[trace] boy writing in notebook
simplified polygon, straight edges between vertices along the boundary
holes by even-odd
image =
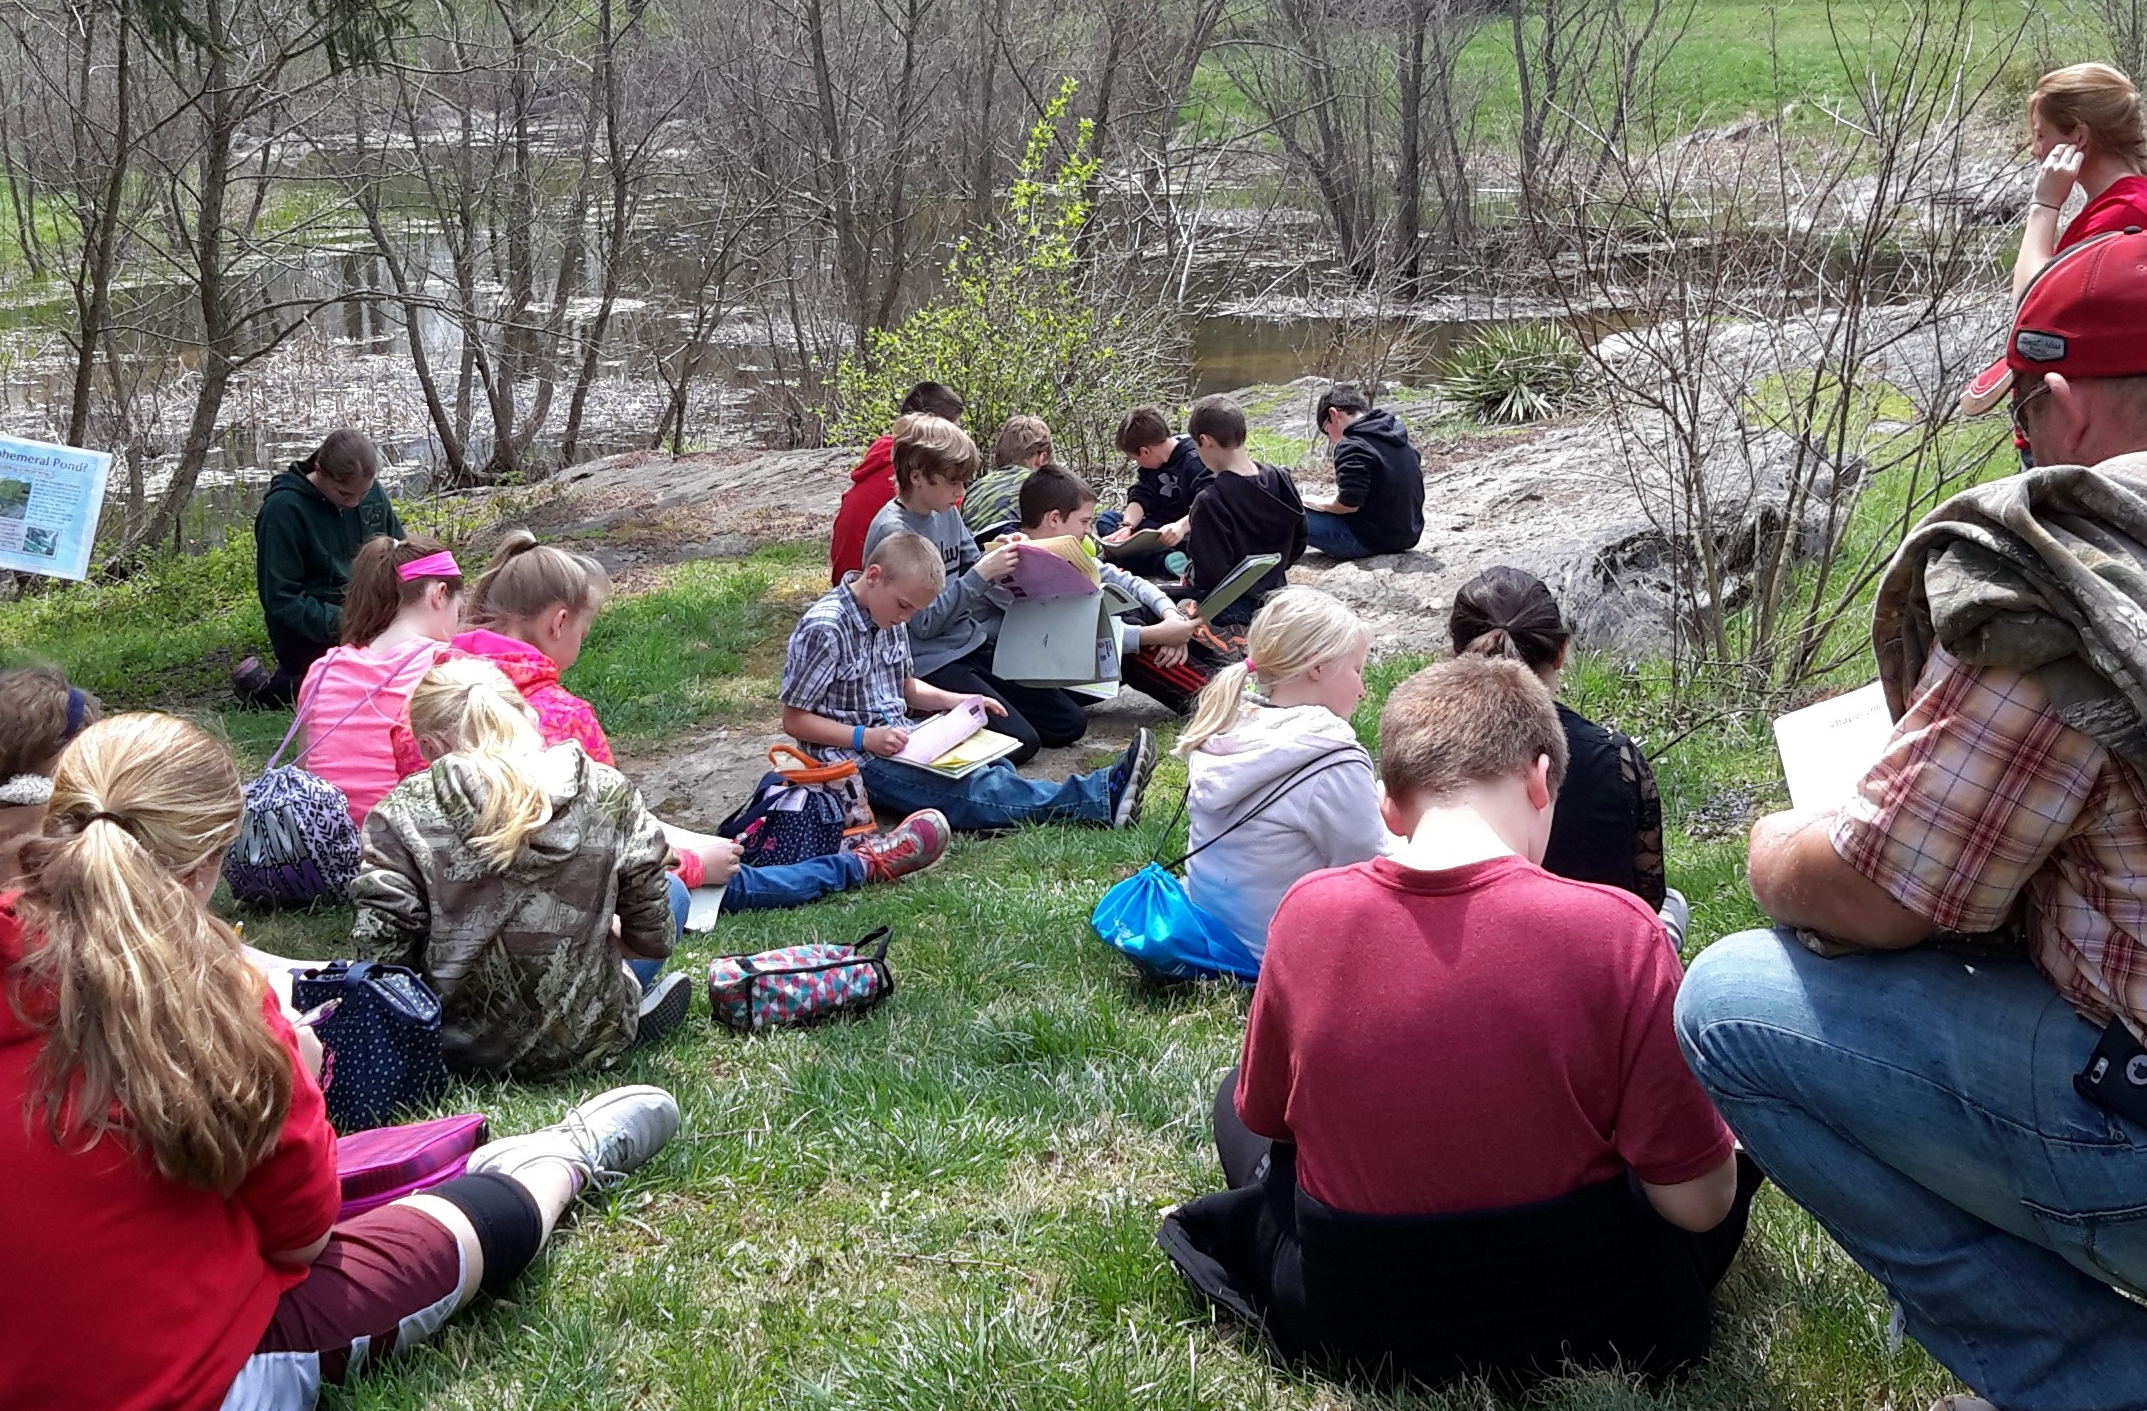
[[[1189,660],[1187,646],[1201,625],[1196,618],[1181,612],[1155,584],[1106,561],[1099,565],[1101,580],[1137,602],[1146,621],[1120,620],[1120,679],[1125,685],[1146,693],[1179,714],[1187,714],[1209,675]],[[1098,494],[1084,479],[1053,463],[1034,470],[1022,483],[1018,498],[1021,532],[1032,539],[1068,536],[1086,540],[1094,527]]]
[[[1196,496],[1214,478],[1197,453],[1192,438],[1173,435],[1161,409],[1144,406],[1128,414],[1118,430],[1115,444],[1136,466],[1136,480],[1126,495],[1127,505],[1115,525],[1105,525],[1107,544],[1119,544],[1144,527],[1157,533],[1163,548],[1119,557],[1120,566],[1142,576],[1162,576],[1170,571],[1165,564],[1172,551],[1182,549],[1190,529],[1189,512]]]
[[[980,698],[995,727],[1005,721],[1005,706],[993,698],[942,689],[915,675],[907,625],[942,594],[945,576],[941,551],[930,540],[904,530],[880,536],[861,572],[850,575],[803,614],[788,644],[780,692],[784,729],[823,761],[856,759],[876,806],[905,813],[904,799],[931,799],[957,831],[980,831],[1054,820],[1126,828],[1139,820],[1143,793],[1158,757],[1152,734],[1143,727],[1113,765],[1052,783],[1026,778],[1001,759],[958,779],[893,759],[907,744],[917,717],[955,708]]]

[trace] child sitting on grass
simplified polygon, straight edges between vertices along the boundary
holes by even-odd
[[[354,825],[362,826],[367,811],[399,780],[425,766],[405,721],[408,696],[427,671],[450,655],[463,604],[463,577],[446,545],[421,535],[399,540],[381,535],[366,542],[352,559],[348,586],[340,614],[341,642],[312,664],[298,693],[297,723],[305,745],[294,761],[344,793]]]
[[[57,759],[67,743],[101,716],[97,698],[69,684],[59,669],[39,666],[0,672],[0,893],[23,885],[21,855],[24,845],[42,831]]]
[[[1247,556],[1277,554],[1281,561],[1208,626],[1221,630],[1246,624],[1267,596],[1287,584],[1287,570],[1301,557],[1308,543],[1303,501],[1288,471],[1255,461],[1245,449],[1248,432],[1244,414],[1230,398],[1218,394],[1195,403],[1186,425],[1196,443],[1201,460],[1215,475],[1195,499],[1189,513],[1191,569],[1185,586],[1196,601],[1213,591]]]
[[[575,1197],[646,1163],[679,1130],[678,1104],[660,1088],[624,1087],[580,1103],[558,1125],[480,1146],[462,1175],[341,1221],[336,1137],[293,1030],[207,901],[242,813],[238,774],[224,748],[198,728],[168,716],[132,713],[87,728],[57,766],[47,832],[35,840],[29,889],[0,902],[0,1236],[14,1274],[0,1284],[0,1407],[157,1409],[311,1408],[318,1390],[424,1342],[481,1290],[500,1295],[538,1254]]]
[[[1378,731],[1385,823],[1403,842],[1391,856],[1304,877],[1276,910],[1238,1066],[1215,1101],[1215,1139],[1230,1191],[1173,1211],[1161,1237],[1173,1260],[1218,1302],[1257,1309],[1284,1352],[1438,1382],[1467,1374],[1524,1380],[1594,1366],[1665,1377],[1705,1354],[1711,1333],[1711,1293],[1739,1247],[1758,1173],[1735,1159],[1731,1134],[1684,1063],[1671,1017],[1681,973],[1651,910],[1627,892],[1552,876],[1540,867],[1567,752],[1550,693],[1522,663],[1467,656],[1421,670],[1390,695]]]
[[[1009,418],[993,441],[990,459],[993,469],[976,481],[964,494],[960,507],[962,519],[981,544],[1009,530],[1016,522],[1020,489],[1030,472],[1052,460],[1053,444],[1049,426],[1040,417],[1019,415]]]
[[[851,485],[842,496],[832,525],[830,548],[830,584],[839,584],[847,574],[860,570],[863,564],[866,534],[879,511],[893,498],[897,489],[891,459],[893,437],[891,431],[875,439],[851,474]],[[956,392],[940,383],[928,381],[914,385],[897,409],[897,418],[923,412],[957,423],[965,410],[963,400]]]
[[[358,911],[353,940],[360,953],[417,970],[440,997],[442,1052],[457,1067],[534,1078],[602,1065],[634,1043],[658,1039],[682,1023],[691,997],[688,977],[676,972],[646,987],[626,962],[637,959],[650,974],[669,955],[683,920],[683,890],[665,870],[669,847],[634,787],[614,769],[590,759],[576,742],[546,747],[532,711],[509,680],[488,662],[459,658],[431,669],[410,697],[410,722],[431,767],[392,788],[366,818],[363,867],[350,889]]]
[[[895,427],[893,455],[898,497],[879,513],[866,539],[867,555],[889,535],[905,532],[922,536],[939,551],[943,581],[935,597],[920,605],[907,629],[917,677],[956,696],[986,696],[1001,706],[1001,731],[1020,743],[1009,762],[1023,765],[1041,749],[1073,745],[1087,730],[1087,718],[1082,705],[1062,689],[1026,685],[1001,679],[993,671],[993,636],[1009,597],[996,585],[1014,574],[1018,562],[1011,544],[981,554],[957,507],[979,461],[973,442],[960,428],[935,416],[904,417]]]
[[[1266,948],[1269,922],[1284,893],[1300,878],[1319,870],[1367,861],[1391,849],[1396,842],[1383,826],[1371,758],[1358,741],[1349,719],[1361,698],[1370,635],[1348,607],[1316,589],[1292,586],[1271,597],[1251,623],[1246,660],[1219,671],[1174,749],[1188,764],[1186,892],[1191,900],[1226,924],[1256,959]]]
[[[1145,692],[1178,714],[1186,714],[1208,680],[1208,675],[1190,661],[1186,645],[1201,625],[1172,604],[1168,596],[1151,582],[1107,562],[1098,561],[1102,580],[1138,602],[1148,622],[1120,621],[1120,680],[1127,686]],[[1030,473],[1021,484],[1018,502],[1021,532],[1031,538],[1069,536],[1088,541],[1096,519],[1097,493],[1085,480],[1060,466],[1047,464]]]
[[[533,707],[546,743],[575,742],[597,763],[615,764],[613,753],[592,706],[560,685],[560,674],[577,660],[595,615],[610,595],[609,575],[592,558],[537,543],[533,535],[519,529],[509,534],[470,592],[466,615],[471,627],[453,640],[455,648],[498,664]],[[894,882],[937,861],[950,841],[945,821],[928,812],[913,816],[888,833],[860,841],[847,850],[790,864],[765,867],[742,866],[739,843],[667,824],[661,826],[675,853],[674,863],[686,887],[721,886],[723,913],[793,907],[866,883]]]
[[[1156,763],[1156,742],[1144,727],[1113,765],[1052,784],[1026,778],[1001,759],[958,780],[892,759],[908,742],[913,712],[933,714],[978,698],[996,725],[1005,719],[1005,706],[989,696],[964,696],[920,680],[913,671],[906,623],[939,596],[943,586],[941,550],[922,536],[902,531],[881,537],[864,569],[818,600],[801,618],[788,643],[780,694],[784,728],[819,759],[858,759],[872,799],[881,807],[939,809],[957,831],[991,830],[1032,822],[1065,821],[1124,828],[1139,821],[1143,793]]]

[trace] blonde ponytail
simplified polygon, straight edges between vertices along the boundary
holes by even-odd
[[[1182,757],[1189,756],[1209,740],[1235,727],[1247,695],[1263,693],[1323,663],[1348,655],[1369,638],[1367,630],[1346,605],[1316,589],[1293,585],[1270,595],[1248,629],[1246,661],[1221,670],[1201,692],[1196,712],[1173,748]]]
[[[455,658],[431,668],[412,693],[408,706],[412,731],[430,754],[451,753],[483,782],[485,795],[471,844],[491,866],[503,868],[519,854],[530,835],[550,821],[553,812],[547,790],[535,776],[531,765],[545,748],[534,711],[496,665],[478,658]]]
[[[238,833],[241,810],[238,774],[227,751],[197,727],[169,716],[134,713],[93,724],[71,743],[57,765],[43,834],[23,849],[29,884],[19,905],[31,949],[6,974],[7,999],[21,1019],[45,1031],[27,1098],[56,1143],[85,1149],[110,1134],[139,1147],[167,1179],[192,1188],[227,1195],[276,1147],[294,1083],[290,1053],[262,1016],[263,979],[243,957],[236,935],[197,900],[187,880],[216,862]]]

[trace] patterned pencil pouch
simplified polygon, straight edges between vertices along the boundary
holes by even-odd
[[[840,1014],[862,1014],[893,992],[894,984],[886,959],[892,928],[882,927],[852,945],[806,944],[744,956],[720,957],[711,963],[709,974],[710,1010],[717,1023],[740,1032],[806,1024]]]

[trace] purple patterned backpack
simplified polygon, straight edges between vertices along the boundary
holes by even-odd
[[[892,929],[883,926],[852,945],[806,944],[744,956],[720,957],[711,963],[709,974],[710,1007],[716,1023],[741,1031],[798,1025],[844,1013],[861,1014],[893,992],[894,982],[885,958]]]

